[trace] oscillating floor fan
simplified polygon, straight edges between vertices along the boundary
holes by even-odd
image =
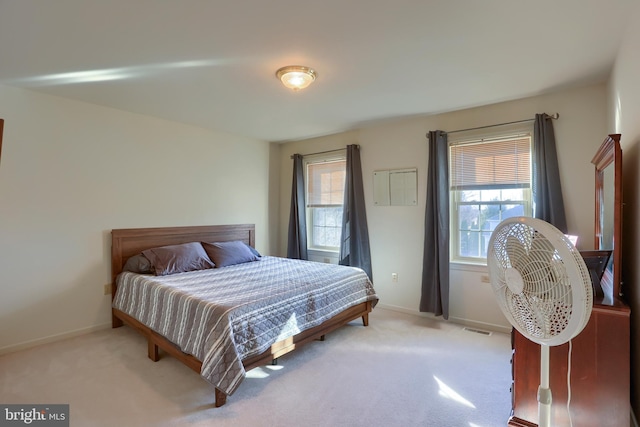
[[[541,346],[540,384],[538,392],[539,427],[550,427],[551,409],[551,391],[549,385],[549,347],[564,344],[579,334],[586,325],[591,314],[593,295],[590,274],[580,253],[563,233],[547,222],[530,217],[514,217],[503,220],[492,233],[488,246],[487,259],[491,284],[499,306],[511,324],[525,337]]]

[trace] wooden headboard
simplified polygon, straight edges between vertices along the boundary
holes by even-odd
[[[116,276],[122,272],[123,266],[130,257],[138,254],[143,250],[155,247],[193,242],[215,242],[239,240],[255,247],[255,224],[240,224],[235,225],[190,226],[180,227],[145,228],[127,229],[112,229],[112,247],[111,251],[112,261],[112,297],[116,293]]]

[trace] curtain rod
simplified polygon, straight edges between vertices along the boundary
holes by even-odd
[[[535,119],[528,119],[497,124],[477,127],[465,129],[461,129],[447,132],[442,133],[449,134],[461,132],[488,128],[508,125],[528,122],[536,120]],[[545,113],[546,116],[552,119],[559,119],[559,113],[555,113],[550,115]],[[427,139],[429,139],[429,135],[430,134],[426,133]]]
[[[330,150],[312,153],[304,154],[302,154],[303,158],[305,156],[307,156],[332,153],[346,150],[346,146],[345,148]],[[289,157],[292,159],[295,157],[292,155]],[[361,147],[359,145],[355,145],[359,148]]]

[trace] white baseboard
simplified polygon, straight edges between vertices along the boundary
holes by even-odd
[[[458,324],[472,327],[478,329],[510,334],[511,332],[511,327],[507,327],[500,325],[475,321],[467,319],[449,316],[448,321]],[[392,305],[379,303],[376,307],[418,316],[432,318],[430,319],[445,321],[445,319],[441,316],[436,316],[430,313],[426,313],[415,310],[405,309],[407,308]]]
[[[437,319],[437,317],[430,313],[426,313],[415,310],[405,309],[407,308],[382,303],[378,303],[375,308],[380,308],[392,311],[400,312],[402,313],[416,315],[422,317],[427,317]]]
[[[53,335],[33,340],[26,341],[16,344],[7,346],[0,348],[0,355],[14,352],[57,341],[74,337],[101,330],[107,329],[111,327],[110,322]],[[472,321],[460,318],[450,317],[449,321],[466,326],[493,331],[506,333],[510,333],[512,329],[497,325],[481,322]],[[445,321],[442,317],[431,314],[392,305],[379,303],[376,307],[389,310],[422,317],[427,317],[436,320]],[[636,423],[635,427],[638,427]]]
[[[71,338],[93,332],[111,328],[112,324],[110,322],[83,328],[82,328],[71,331],[53,335],[47,337],[26,341],[16,344],[7,346],[0,348],[0,355],[11,353],[49,343]]]

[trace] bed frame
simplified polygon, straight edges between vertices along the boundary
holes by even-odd
[[[128,258],[139,253],[143,250],[154,247],[200,241],[214,242],[240,240],[255,247],[255,228],[253,224],[235,225],[193,226],[181,227],[123,229],[112,229],[112,300],[117,290],[116,279]],[[273,344],[271,348],[261,354],[242,360],[246,371],[261,366],[269,364],[281,356],[308,342],[319,339],[324,341],[324,335],[360,317],[362,318],[364,326],[368,326],[368,315],[373,308],[370,301],[349,308],[321,324],[280,342]],[[182,352],[176,345],[130,316],[112,307],[112,327],[116,328],[128,324],[148,339],[148,357],[154,362],[160,359],[160,349],[177,359],[196,372],[201,373],[202,362],[193,356]],[[219,407],[225,404],[228,395],[215,388],[215,406]]]

